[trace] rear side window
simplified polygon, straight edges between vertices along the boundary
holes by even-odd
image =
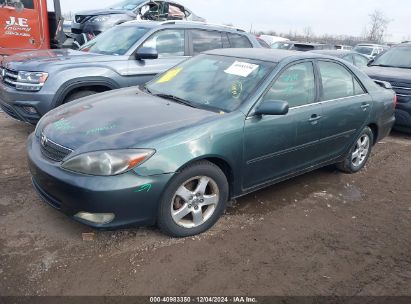
[[[341,65],[336,63],[331,62],[319,61],[319,68],[322,80],[323,94],[323,100],[329,100],[348,97],[365,93],[361,86],[352,74],[345,68]]]
[[[193,50],[193,54],[196,55],[202,52],[214,49],[219,49],[223,48],[223,44],[221,32],[215,31],[195,30],[191,30],[192,36]]]
[[[34,9],[34,1],[32,0],[21,0],[20,2],[22,3],[25,9]],[[0,6],[6,5],[7,4],[9,6],[15,6],[15,2],[14,4],[13,1],[7,0],[9,1],[4,0],[0,0]]]
[[[185,31],[178,29],[171,29],[159,31],[153,34],[149,39],[145,41],[142,47],[147,47],[156,49],[160,58],[175,56],[184,56],[185,46]]]
[[[252,45],[248,38],[242,35],[230,33],[228,33],[229,40],[231,45],[231,48],[251,48],[252,46]]]
[[[281,73],[281,74],[270,89],[268,93],[263,97],[263,101],[272,100],[278,100],[287,101],[290,107],[294,107],[309,104],[315,102],[315,91],[316,93],[313,65],[311,62],[306,62],[291,66]]]

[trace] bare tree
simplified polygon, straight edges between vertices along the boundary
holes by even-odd
[[[377,10],[376,10],[371,14],[369,15],[370,19],[370,27],[368,31],[367,32],[367,40],[376,42],[381,43],[384,39],[385,34],[389,24],[392,21],[386,17],[381,11]]]
[[[304,28],[303,31],[304,38],[305,38],[307,42],[310,42],[312,39],[314,35],[314,33],[311,27],[309,26],[308,26]]]

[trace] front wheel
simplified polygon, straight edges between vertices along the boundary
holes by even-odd
[[[365,127],[350,150],[346,158],[343,162],[337,164],[337,168],[342,171],[348,173],[356,173],[360,171],[366,164],[369,157],[371,153],[373,140],[373,132],[369,127]]]
[[[158,216],[158,225],[163,233],[175,237],[185,237],[203,233],[214,225],[220,217],[224,211],[228,200],[228,184],[226,176],[219,167],[207,161],[201,161],[187,167],[173,179],[164,192],[160,205]]]

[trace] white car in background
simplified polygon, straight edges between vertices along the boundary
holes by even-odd
[[[277,36],[267,35],[260,35],[259,38],[263,39],[267,44],[271,46],[272,45],[277,42],[288,41],[289,41],[289,39]]]
[[[382,45],[376,44],[358,44],[358,45],[354,47],[353,51],[354,51],[363,55],[364,55],[371,60],[375,58],[378,55],[387,49],[389,48],[387,47]]]

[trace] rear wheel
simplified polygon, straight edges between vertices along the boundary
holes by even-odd
[[[165,191],[161,201],[158,216],[158,224],[163,233],[175,237],[185,237],[199,234],[207,230],[213,226],[224,212],[228,198],[228,183],[225,175],[219,167],[207,161],[201,161],[186,168],[173,179]]]
[[[350,150],[346,158],[343,162],[337,164],[337,168],[342,171],[348,173],[356,173],[360,171],[366,164],[369,157],[371,153],[373,140],[373,132],[369,127],[365,127]]]
[[[78,99],[92,95],[96,94],[97,92],[89,90],[80,90],[82,91],[78,91],[71,94],[67,97],[65,99],[63,103],[64,104],[75,100]]]

